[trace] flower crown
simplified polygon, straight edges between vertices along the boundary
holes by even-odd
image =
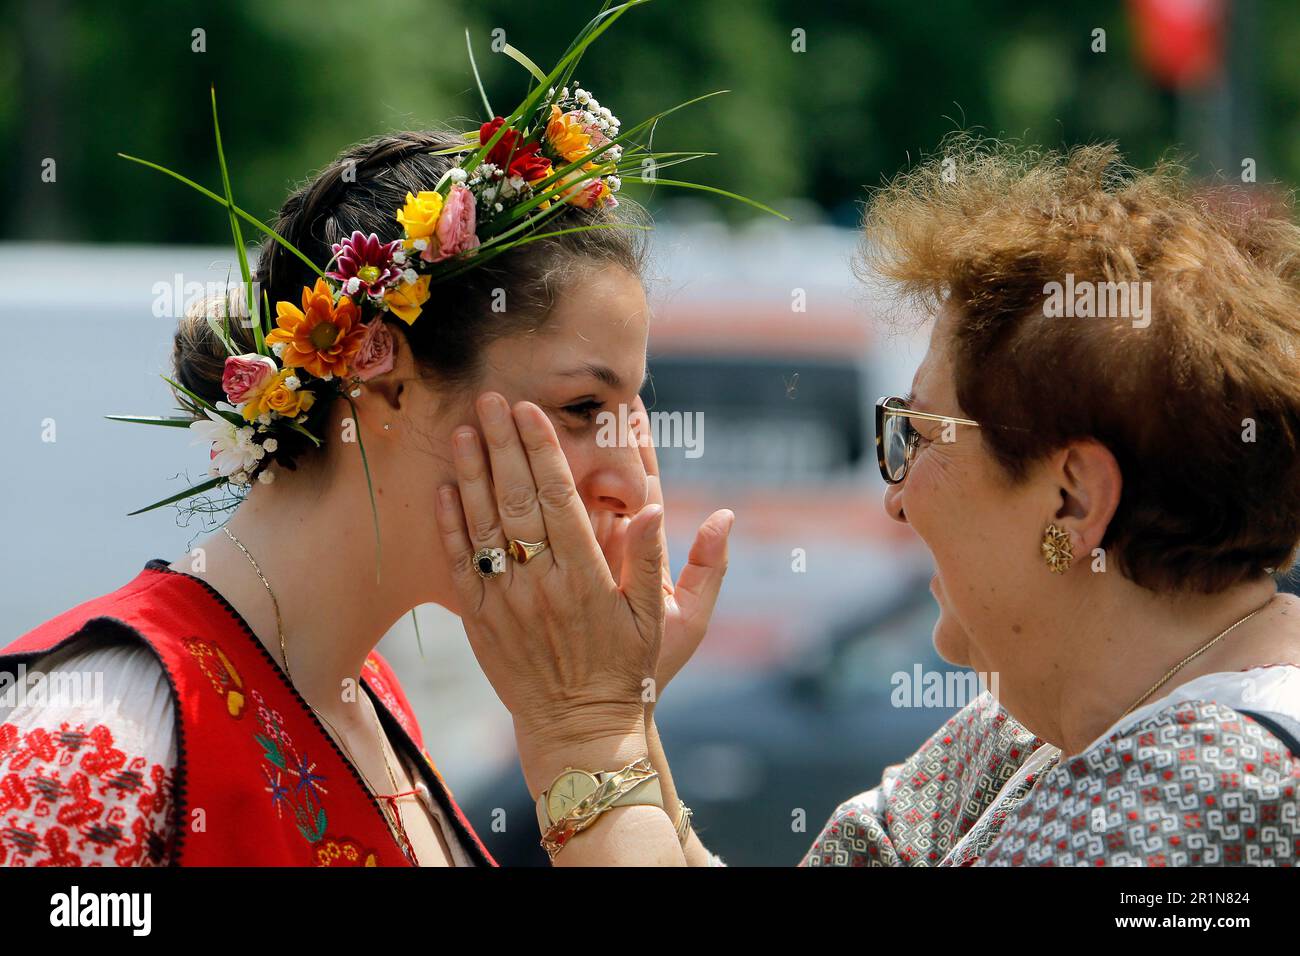
[[[351,404],[364,382],[393,368],[393,339],[386,317],[413,324],[432,295],[431,287],[518,246],[565,233],[604,228],[646,228],[613,220],[546,231],[543,225],[569,205],[589,209],[614,205],[623,180],[702,190],[735,199],[785,219],[776,210],[722,189],[658,177],[658,169],[714,154],[701,152],[658,152],[636,139],[668,114],[716,94],[706,94],[655,115],[624,132],[619,118],[571,79],[583,51],[627,10],[648,0],[633,0],[615,7],[605,6],[580,32],[553,71],[546,75],[526,56],[508,43],[503,51],[530,72],[537,83],[521,103],[505,118],[491,110],[470,47],[469,58],[489,120],[463,134],[464,144],[431,153],[459,157],[432,190],[407,195],[403,207],[392,211],[403,237],[387,243],[358,231],[332,246],[331,260],[321,269],[273,229],[234,205],[213,95],[213,122],[225,198],[157,164],[119,154],[186,183],[227,208],[247,297],[247,308],[225,309],[207,321],[228,351],[221,384],[227,400],[213,404],[165,376],[181,398],[186,417],[111,415],[111,419],[188,428],[210,447],[209,479],[132,514],[170,504],[223,485],[243,490],[254,481],[273,481],[272,461],[293,468],[293,454],[307,442],[320,446],[311,409],[327,407],[326,394],[339,393]],[[259,303],[253,289],[239,221],[263,231],[317,273],[314,285],[303,289],[300,302]],[[231,311],[253,331],[255,352],[243,353],[230,334]]]

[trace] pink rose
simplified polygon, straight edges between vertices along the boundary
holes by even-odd
[[[391,370],[394,364],[394,346],[393,335],[382,318],[376,318],[363,326],[364,331],[359,348],[352,361],[351,375],[364,382]]]
[[[278,372],[278,366],[272,358],[254,353],[228,357],[223,366],[222,386],[230,402],[236,405],[247,401],[257,395]]]
[[[426,249],[423,257],[432,262],[439,262],[477,247],[480,243],[476,233],[476,201],[472,192],[464,185],[454,185],[447,196],[435,228],[437,242],[435,251],[432,244]]]

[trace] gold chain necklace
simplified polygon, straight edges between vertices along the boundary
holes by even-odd
[[[347,754],[358,774],[377,802],[390,828],[417,867],[419,863],[399,810],[395,804],[391,809],[391,818],[385,807],[386,795],[378,794],[361,771],[359,763],[347,744],[344,737],[326,716],[303,698],[309,708],[330,728],[338,742]],[[287,678],[293,685],[293,678],[287,661],[286,644],[278,602],[268,581],[250,552],[226,526],[221,529],[243,553],[264,585],[272,602],[275,614],[282,661]],[[386,737],[376,711],[372,708],[372,714],[379,737],[381,755],[394,792],[393,797],[399,796],[398,785],[387,755]]]
[[[1136,701],[1121,715],[1121,719],[1133,711],[1176,674],[1184,666],[1210,649],[1233,630],[1253,617],[1268,606],[1274,600],[1272,595],[1265,603],[1228,627],[1204,645],[1183,659],[1171,669]]]

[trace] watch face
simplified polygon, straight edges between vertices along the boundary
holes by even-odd
[[[599,785],[594,775],[581,771],[567,771],[557,778],[548,792],[546,806],[552,822],[557,821],[571,811],[574,806],[597,789]]]

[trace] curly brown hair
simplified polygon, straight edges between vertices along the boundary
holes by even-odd
[[[1292,218],[1290,193],[1197,186],[1178,162],[1166,161],[1147,171],[1127,166],[1113,143],[1050,152],[961,133],[949,137],[932,156],[880,188],[867,204],[859,277],[887,281],[931,311],[947,304],[955,318],[950,344],[958,402],[971,418],[1025,429],[986,428],[982,435],[1010,482],[1022,481],[1030,464],[1075,439],[1095,438],[1115,455],[1124,478],[1120,504],[1101,543],[1123,574],[1146,589],[1214,593],[1292,563],[1300,536],[1300,232]],[[1069,277],[1077,283],[1149,283],[1148,324],[1112,318],[1055,318],[1045,304],[1051,285]]]

